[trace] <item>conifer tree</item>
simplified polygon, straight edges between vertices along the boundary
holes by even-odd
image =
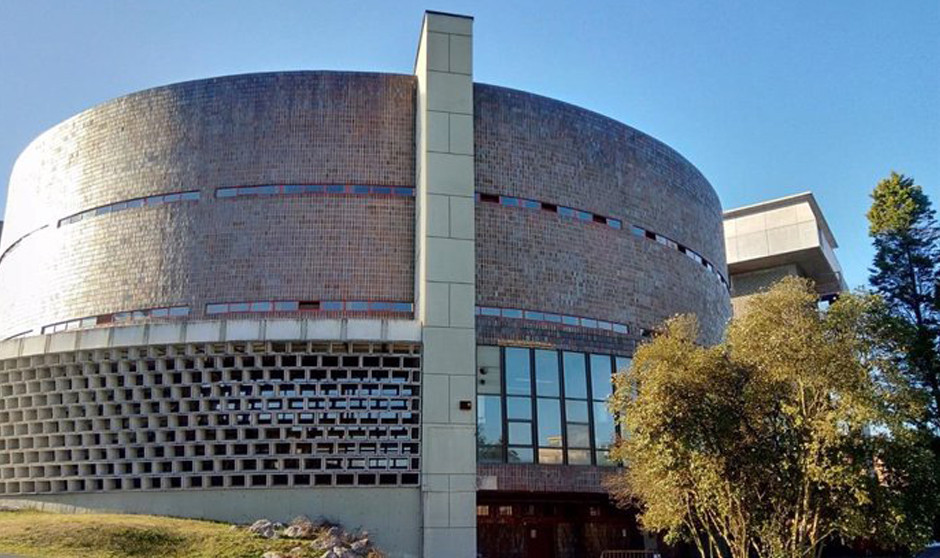
[[[876,251],[870,277],[871,286],[882,296],[895,320],[894,329],[903,357],[906,373],[927,395],[926,426],[940,436],[940,234],[930,200],[912,178],[893,172],[890,176],[878,183],[871,195],[873,202],[867,215],[870,226],[869,232]]]

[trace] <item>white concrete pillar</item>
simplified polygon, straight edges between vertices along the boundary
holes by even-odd
[[[418,86],[416,118],[417,189],[416,196],[416,313],[423,327],[422,468],[423,556],[428,557],[476,558],[475,317],[475,259],[472,56],[472,18],[432,12],[425,13],[415,67]]]

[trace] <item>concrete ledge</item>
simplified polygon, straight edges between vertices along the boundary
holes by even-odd
[[[100,349],[151,344],[193,343],[239,341],[295,340],[363,341],[395,341],[420,342],[422,337],[420,324],[413,320],[365,320],[361,319],[299,320],[271,319],[239,320],[189,321],[103,327],[18,338],[0,342],[0,358],[14,358],[76,350]]]

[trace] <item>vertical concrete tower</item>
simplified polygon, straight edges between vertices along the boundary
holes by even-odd
[[[416,132],[416,316],[422,325],[425,354],[423,369],[422,473],[423,555],[428,556],[476,557],[475,507],[476,471],[475,413],[475,256],[472,48],[472,18],[428,11],[424,17],[415,66],[417,81]]]

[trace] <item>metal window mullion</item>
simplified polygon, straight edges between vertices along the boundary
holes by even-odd
[[[534,349],[528,349],[529,356],[530,378],[530,392],[531,420],[532,441],[533,455],[533,463],[539,463],[538,449],[539,445],[537,426],[537,407],[536,403],[537,399],[536,386],[535,353]]]
[[[611,389],[611,396],[613,393],[613,376],[616,371],[616,358],[613,354],[608,356],[609,358],[609,374],[608,379]],[[616,440],[617,430],[617,421],[615,415],[607,407],[607,412],[613,422],[615,438]],[[604,403],[606,408],[609,398],[604,400],[598,400],[597,402]],[[614,441],[610,441],[607,448],[609,453],[610,444]],[[593,437],[593,431],[592,433],[592,439]]]
[[[508,463],[508,435],[509,429],[507,407],[507,393],[505,355],[505,347],[500,347],[500,374],[501,392],[500,396],[501,416],[502,439],[501,446],[502,453],[501,462]]]
[[[593,408],[593,402],[592,367],[593,355],[589,353],[585,353],[586,367],[586,394],[588,415],[589,437],[589,447],[590,455],[589,463],[596,466],[595,451],[595,443],[594,436],[595,428]]]
[[[562,461],[563,465],[568,465],[568,451],[566,406],[566,400],[564,380],[563,364],[564,356],[563,350],[558,349],[557,352],[556,376],[559,383],[559,396],[561,427],[562,449]]]
[[[620,413],[610,413],[614,421],[614,426],[615,440],[622,438],[622,431],[620,421]],[[617,356],[614,356],[613,366],[612,371],[612,383],[613,381],[613,375],[619,373],[619,369],[617,367]],[[621,355],[620,354],[620,358],[628,358]],[[628,357],[631,359],[631,366],[632,364],[632,357]],[[614,389],[612,385],[612,391]]]

